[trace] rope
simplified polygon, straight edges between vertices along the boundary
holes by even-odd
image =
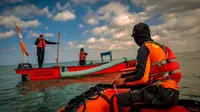
[[[112,85],[114,86],[114,91],[115,89],[116,94],[118,94],[116,87],[116,84]]]

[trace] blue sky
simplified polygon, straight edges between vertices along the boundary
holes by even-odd
[[[180,0],[175,1],[171,0],[166,1],[154,0],[147,0],[143,1],[137,0],[0,0],[0,58],[0,65],[4,65],[17,64],[23,62],[23,56],[19,44],[18,36],[14,27],[13,20],[20,27],[22,36],[27,49],[31,56],[27,57],[27,61],[31,63],[37,63],[36,47],[35,47],[34,43],[39,34],[43,33],[48,41],[57,41],[58,32],[61,32],[60,45],[60,62],[62,62],[78,60],[78,56],[80,47],[84,47],[89,54],[87,59],[92,60],[100,59],[100,52],[113,51],[113,58],[130,57],[135,57],[138,49],[130,35],[134,24],[141,22],[144,22],[150,25],[152,37],[155,40],[161,43],[166,44],[172,48],[176,52],[196,51],[200,49],[200,25],[199,27],[200,21],[198,18],[200,17],[200,2],[197,0],[182,0],[180,3]],[[56,52],[56,45],[48,45],[45,54],[45,63],[55,62]]]

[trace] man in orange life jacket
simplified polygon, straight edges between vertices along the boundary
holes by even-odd
[[[44,59],[44,55],[46,46],[46,44],[59,44],[56,42],[51,42],[44,39],[44,35],[42,34],[40,34],[39,38],[36,39],[35,44],[36,46],[37,44],[37,50],[38,62],[39,68],[41,68],[43,64]]]
[[[137,59],[138,63],[136,67],[136,71],[132,72],[133,73],[124,74],[117,76],[115,80],[111,83],[118,85],[116,86],[130,86],[135,87],[139,85],[143,85],[145,87],[139,89],[130,91],[130,92],[118,94],[112,97],[111,100],[117,102],[112,105],[118,107],[119,112],[123,111],[123,108],[127,106],[134,108],[135,105],[139,103],[144,105],[145,106],[153,107],[158,108],[170,108],[176,105],[179,97],[179,88],[178,84],[182,76],[180,69],[179,63],[178,63],[174,54],[169,47],[161,45],[161,44],[155,42],[151,39],[149,26],[147,24],[143,23],[138,23],[140,24],[135,25],[133,29],[132,37],[133,37],[135,41],[140,47],[138,51]],[[117,111],[117,109],[115,109],[111,111]]]
[[[86,65],[86,58],[88,54],[89,53],[84,52],[84,49],[82,48],[80,49],[79,60],[79,65],[81,66]]]

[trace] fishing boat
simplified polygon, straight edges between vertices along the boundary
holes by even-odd
[[[16,74],[20,74],[22,77],[22,81],[31,80],[43,80],[56,79],[76,77],[86,76],[97,75],[105,74],[114,73],[122,71],[127,71],[134,70],[137,62],[135,58],[124,58],[113,61],[111,56],[110,62],[95,63],[93,64],[82,66],[57,66],[41,68],[32,68],[32,65],[29,63],[23,63],[19,64],[17,69],[15,69],[16,73]],[[102,53],[101,56],[102,58]],[[103,62],[103,59],[102,60]]]
[[[79,96],[77,96],[69,101],[66,106],[62,107],[56,111],[59,112],[111,112],[112,109],[117,110],[116,102],[114,100],[114,107],[111,107],[110,104],[111,103],[110,101],[111,97],[117,93],[127,92],[131,90],[127,88],[119,88],[117,89],[112,86],[113,85],[107,84],[99,84],[95,86],[90,88],[89,90],[83,93]],[[134,107],[126,107],[124,108],[124,112],[200,112],[200,102],[198,101],[187,99],[179,99],[178,104],[175,106],[169,109],[162,109],[147,107],[143,107],[139,105],[134,105]]]

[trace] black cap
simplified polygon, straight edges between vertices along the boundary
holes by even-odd
[[[133,31],[131,36],[135,39],[136,43],[140,46],[146,41],[152,41],[149,27],[147,24],[143,23],[138,23],[140,24],[136,24],[133,29]]]
[[[45,36],[44,35],[44,34],[40,34],[39,37]]]

